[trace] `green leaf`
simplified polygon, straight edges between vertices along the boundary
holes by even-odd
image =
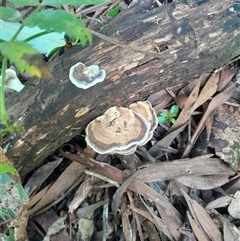
[[[10,61],[10,62],[15,64],[15,65],[19,70],[22,74],[25,71],[32,75],[39,77],[43,76],[42,75],[40,70],[36,65],[32,65],[28,60],[32,60],[35,55],[36,57],[38,53],[36,49],[34,49],[30,44],[23,42],[15,41],[12,41],[8,42],[0,43],[0,51],[2,55],[7,57]]]
[[[161,124],[165,123],[167,119],[167,118],[162,116],[158,116],[158,123]]]
[[[62,5],[64,4],[69,5],[78,6],[83,4],[86,5],[96,5],[109,2],[109,0],[45,0],[43,3],[43,5],[49,5],[53,6]]]
[[[170,118],[170,122],[174,124],[176,123],[176,122],[175,118]]]
[[[6,192],[2,187],[1,185],[0,188],[0,201],[2,198],[6,193]]]
[[[10,0],[8,1],[14,4],[14,5],[23,6],[34,6],[39,5],[39,1],[37,0]]]
[[[159,115],[167,119],[168,118],[168,114],[164,113],[162,113]]]
[[[31,27],[38,26],[42,29],[45,30],[55,32],[64,32],[70,37],[77,39],[79,38],[81,42],[81,45],[84,46],[85,45],[87,41],[92,42],[91,34],[89,30],[85,27],[84,23],[74,15],[69,14],[64,11],[64,10],[57,9],[59,10],[48,9],[37,12],[31,15],[23,21],[23,25]]]
[[[170,115],[172,116],[177,114],[179,110],[179,107],[177,105],[173,105],[170,110]]]
[[[16,169],[10,166],[7,162],[2,162],[4,163],[0,163],[0,173],[2,174],[6,173],[4,174],[12,174],[16,176],[20,176],[19,175]]]
[[[32,45],[35,49],[44,54],[48,56],[51,51],[55,48],[64,46],[67,43],[64,39],[64,33],[60,33],[52,32],[53,33],[46,34],[38,37],[29,41],[28,43]],[[8,22],[0,19],[0,25],[2,30],[1,35],[1,39],[5,40],[6,41],[10,41],[18,29],[20,28],[21,24],[19,23]],[[17,41],[23,41],[35,35],[39,35],[40,33],[44,32],[44,30],[39,28],[40,27],[34,26],[36,27],[24,27],[18,35],[17,37]]]
[[[0,240],[7,241],[16,241],[14,235],[14,229],[12,228],[8,228],[9,235],[0,234]]]
[[[7,20],[10,21],[17,21],[21,19],[21,13],[20,15],[19,11],[17,11],[12,8],[8,7],[4,7],[0,6],[1,19]],[[2,26],[1,27],[2,29]]]
[[[6,215],[7,217],[7,212],[5,210],[1,209],[0,210],[0,216],[4,221],[5,219]]]
[[[10,208],[8,208],[8,213],[11,218],[14,219],[16,218],[16,215],[14,211]]]
[[[10,183],[14,183],[14,180],[7,175],[6,173],[2,173],[1,167],[2,168],[3,168],[0,164],[0,185],[2,185]]]
[[[21,201],[28,201],[28,196],[22,186],[23,185],[21,185],[18,183],[13,186],[18,190],[18,193],[20,197]]]
[[[112,18],[113,18],[118,14],[120,9],[120,5],[117,5],[117,6],[109,11],[108,11],[106,15]]]

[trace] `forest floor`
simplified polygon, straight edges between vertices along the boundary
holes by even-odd
[[[240,92],[240,66],[238,62],[214,71],[210,73],[203,73],[200,78],[183,86],[175,85],[151,94],[147,99],[153,108],[159,124],[154,130],[150,140],[146,144],[139,146],[130,155],[112,154],[99,154],[87,145],[85,140],[86,132],[81,133],[59,149],[54,151],[40,166],[26,175],[22,181],[25,190],[30,190],[28,209],[29,216],[27,230],[29,240],[49,240],[66,241],[71,240],[82,241],[121,240],[132,241],[139,240],[143,241],[177,240],[198,241],[213,240],[240,240]],[[90,29],[97,31],[103,26],[107,24],[122,11],[129,7],[141,6],[149,10],[168,3],[161,1],[133,1],[129,3],[119,0],[112,3],[89,7],[59,6],[69,12],[84,16],[83,20]]]

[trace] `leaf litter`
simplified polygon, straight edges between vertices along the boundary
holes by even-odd
[[[125,240],[190,240],[239,240],[239,199],[240,179],[238,175],[240,158],[239,135],[240,131],[239,102],[240,91],[239,87],[240,71],[235,75],[235,69],[224,67],[209,74],[204,74],[198,79],[191,81],[187,84],[171,86],[164,90],[152,94],[146,99],[152,103],[157,115],[170,109],[171,105],[177,104],[181,111],[174,125],[167,124],[158,126],[151,141],[128,158],[114,155],[98,155],[87,148],[81,136],[73,141],[74,147],[73,153],[59,151],[59,158],[52,160],[38,169],[30,178],[26,176],[25,187],[30,193],[30,200],[28,204],[29,222],[28,231],[51,240]],[[104,4],[101,11],[94,7],[83,9],[76,9],[75,15],[91,12],[95,13],[93,17],[101,19],[100,14],[116,4],[112,2],[110,7]],[[86,18],[85,22],[97,31],[102,25],[96,25],[93,19]],[[64,5],[65,10],[71,12],[72,8]],[[210,193],[210,200],[205,196],[204,192]],[[60,167],[64,163],[68,164],[64,167]],[[82,151],[77,145],[83,146]],[[36,240],[34,235],[30,240]],[[92,176],[91,172],[99,175]],[[85,228],[90,231],[84,233]]]
[[[172,87],[172,97],[166,90],[157,92],[147,98],[152,102],[157,114],[165,109],[169,109],[177,100],[182,109],[174,125],[167,124],[158,126],[150,143],[138,149],[136,153],[128,156],[110,155],[98,155],[88,148],[81,149],[83,142],[81,135],[74,142],[74,148],[69,152],[60,150],[58,159],[50,164],[43,165],[25,184],[26,189],[31,191],[29,208],[30,219],[42,226],[40,216],[44,217],[49,210],[54,213],[55,221],[66,215],[70,216],[64,223],[70,223],[72,228],[71,233],[66,232],[66,228],[61,229],[66,240],[70,240],[71,235],[86,240],[114,240],[113,237],[125,237],[125,240],[182,240],[186,237],[190,240],[221,240],[238,235],[238,225],[235,220],[239,218],[239,200],[240,178],[236,173],[239,168],[239,149],[236,143],[239,143],[239,107],[225,104],[239,90],[232,79],[234,71],[224,68],[209,75],[204,75],[192,84]],[[72,160],[59,176],[53,180],[54,169],[58,169],[67,160]],[[225,123],[223,129],[218,123]],[[49,223],[45,236],[51,227]],[[51,238],[56,236],[58,234],[52,234]],[[90,231],[84,233],[85,228]],[[167,98],[163,103],[162,98]],[[224,212],[228,213],[227,217]]]

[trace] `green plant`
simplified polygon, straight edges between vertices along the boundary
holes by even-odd
[[[168,114],[164,113],[161,113],[158,117],[158,123],[162,124],[166,122],[167,121],[169,121],[174,124],[176,123],[176,121],[174,117],[176,117],[177,113],[178,115],[179,107],[177,105],[173,105],[170,110]]]
[[[113,18],[116,17],[119,12],[121,7],[119,6],[121,5],[118,5],[112,9],[108,11],[106,15],[109,17]]]
[[[17,234],[17,231],[15,234],[14,222],[18,225],[20,219],[22,224],[27,223],[27,215],[23,215],[26,213],[27,205],[29,201],[28,195],[26,193],[22,185],[19,177],[19,173],[17,171],[11,163],[6,157],[3,153],[3,151],[0,147],[0,184],[1,182],[0,189],[0,214],[1,230],[4,231],[0,233],[0,240],[9,241],[14,241]]]
[[[64,32],[68,36],[75,39],[79,39],[82,46],[85,46],[88,41],[91,45],[92,40],[92,36],[89,30],[85,26],[83,22],[74,15],[66,13],[64,10],[51,8],[45,9],[45,6],[57,6],[65,4],[70,5],[78,6],[82,4],[89,5],[94,5],[108,2],[108,0],[43,0],[39,5],[39,0],[8,0],[16,6],[36,6],[36,9],[27,18],[23,19],[18,11],[9,7],[0,7],[1,17],[2,20],[14,22],[20,22],[21,24],[9,41],[0,40],[0,57],[2,62],[0,84],[0,122],[4,125],[5,129],[0,131],[0,137],[8,132],[14,133],[19,131],[21,128],[16,124],[10,124],[9,117],[5,105],[4,85],[5,83],[5,72],[7,68],[7,63],[9,62],[15,66],[19,71],[20,73],[27,72],[32,75],[39,77],[44,77],[47,72],[46,67],[43,71],[41,61],[39,65],[40,55],[38,51],[28,42],[44,35],[55,32],[60,33]],[[35,27],[38,26],[42,31],[29,37],[21,41],[17,38],[24,27]]]

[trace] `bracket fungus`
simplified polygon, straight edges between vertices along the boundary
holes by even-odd
[[[69,78],[72,83],[77,87],[79,88],[86,89],[91,87],[98,83],[103,81],[105,78],[106,74],[105,70],[99,70],[99,69],[98,65],[91,65],[87,67],[87,66],[80,62],[78,62],[70,68],[69,74]]]
[[[15,71],[12,69],[6,69],[5,74],[5,83],[4,88],[6,92],[10,92],[10,93],[14,91],[20,92],[24,87],[24,86],[21,82],[17,76]]]
[[[88,124],[86,128],[86,141],[88,145],[95,151],[100,154],[115,153],[124,155],[128,155],[134,153],[138,145],[144,145],[152,138],[153,132],[157,125],[157,118],[155,113],[150,103],[151,102],[136,102],[137,106],[133,105],[130,106],[130,109],[122,107],[112,107],[107,110],[103,115],[98,117]]]
[[[134,103],[129,106],[130,109],[144,117],[150,125],[149,138],[147,141],[148,141],[152,138],[153,134],[153,132],[156,128],[158,125],[158,120],[155,111],[152,107],[151,103],[148,101],[139,101],[135,103]]]

